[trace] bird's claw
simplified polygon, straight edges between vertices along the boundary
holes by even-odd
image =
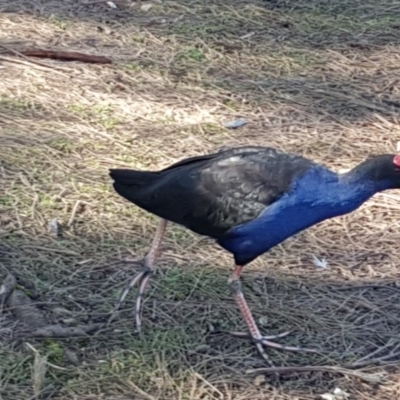
[[[258,349],[258,345],[262,345],[268,347],[274,348],[279,350],[283,350],[297,352],[319,353],[321,351],[314,349],[306,348],[294,346],[290,346],[284,345],[271,341],[271,339],[281,338],[282,337],[286,336],[290,333],[289,332],[285,332],[284,334],[273,336],[263,336],[259,338],[253,338],[253,339],[256,344]]]
[[[128,284],[111,312],[110,317],[108,321],[108,325],[111,323],[120,307],[121,307],[130,291],[134,286],[138,285],[138,290],[136,298],[135,307],[135,316],[138,333],[141,329],[141,304],[143,295],[147,286],[149,280],[154,273],[154,269],[149,266],[145,257],[143,260],[139,260],[143,265],[142,270],[133,277]]]
[[[291,333],[290,331],[286,331],[286,332],[280,334],[267,336],[263,336],[259,339],[257,339],[253,338],[254,341],[263,340],[272,340],[282,338],[287,336]],[[237,337],[250,338],[248,337],[252,338],[250,334],[251,333],[243,332],[230,331],[229,334],[230,334]]]
[[[284,332],[283,334],[272,336],[262,336],[258,338],[252,338],[260,355],[269,363],[272,368],[274,365],[267,353],[264,347],[274,348],[274,349],[290,351],[297,352],[303,352],[318,353],[319,351],[315,349],[304,348],[300,347],[281,345],[270,340],[276,338],[281,338],[287,336],[290,332]]]

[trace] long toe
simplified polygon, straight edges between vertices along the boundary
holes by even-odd
[[[115,317],[117,313],[117,312],[121,307],[124,302],[130,291],[135,285],[139,283],[139,286],[143,278],[146,274],[148,271],[147,269],[141,271],[132,277],[128,284],[122,293],[120,297],[110,314],[110,317],[108,321],[108,325],[110,324]]]
[[[274,337],[270,336],[263,336],[259,338],[252,338],[260,355],[273,367],[274,365],[271,360],[266,351],[265,347],[274,348],[274,349],[290,351],[297,352],[320,353],[320,351],[315,349],[305,348],[302,347],[288,346],[277,343],[270,340],[271,339],[281,338],[288,335],[289,331],[279,335],[275,335]]]
[[[273,348],[281,350],[296,352],[321,353],[320,352],[320,351],[316,349],[304,348],[303,347],[289,346],[284,345],[271,341],[271,336],[264,336],[260,338],[254,338],[255,343],[260,343],[264,346]]]
[[[280,334],[268,336],[263,336],[262,339],[267,340],[272,340],[282,338],[287,336],[291,333],[290,331],[286,331],[286,332]],[[230,331],[228,333],[236,337],[245,338],[251,338],[251,336],[248,332]]]
[[[136,297],[135,308],[135,317],[137,329],[138,332],[141,332],[142,312],[142,302],[143,296],[150,279],[154,273],[154,271],[152,270],[146,270],[140,279],[138,292]]]

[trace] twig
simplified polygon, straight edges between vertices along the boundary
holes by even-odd
[[[30,49],[21,51],[21,54],[27,56],[53,59],[65,61],[79,61],[89,63],[93,63],[108,64],[112,63],[112,60],[108,58],[103,56],[91,55],[78,52],[66,51],[59,51],[39,49]]]
[[[321,89],[316,89],[315,92],[321,94],[328,96],[340,98],[356,105],[361,106],[373,111],[379,111],[385,114],[395,115],[396,113],[370,101],[360,98],[356,98],[353,96],[331,89],[328,91]]]
[[[361,358],[353,363],[352,365],[357,366],[361,366],[366,360],[370,360],[369,363],[371,360],[371,358],[393,344],[393,338],[391,338],[386,344],[378,348],[372,352]]]
[[[85,6],[90,5],[100,4],[102,3],[106,3],[110,0],[94,0],[92,1],[82,2],[81,4]]]
[[[38,350],[32,345],[28,342],[25,342],[24,344],[26,348],[34,354],[34,355],[39,354]],[[46,360],[46,364],[52,367],[61,371],[66,371],[69,369],[61,367],[53,364],[47,361]]]
[[[368,355],[358,360],[351,365],[351,366],[356,367],[364,367],[368,365],[382,365],[388,360],[392,358],[398,357],[400,355],[400,351],[397,351],[400,346],[400,343],[397,344],[394,349],[391,350],[389,354],[373,359],[371,357],[376,354],[377,354],[387,347],[391,344],[392,344],[392,340],[388,340],[390,341],[385,345],[376,350]]]
[[[0,47],[2,47],[8,51],[16,55],[21,57],[25,60],[30,64],[38,65],[47,69],[52,69],[64,71],[69,71],[66,69],[61,67],[45,64],[47,63],[38,62],[40,61],[31,60],[26,56],[23,54],[3,44],[0,44]],[[15,60],[7,57],[1,56],[0,59],[4,60],[5,61],[15,62]],[[27,64],[19,60],[21,64]],[[62,75],[65,76],[67,75]]]
[[[250,369],[245,372],[247,374],[285,374],[295,372],[301,373],[310,372],[327,372],[340,373],[343,375],[347,375],[354,376],[368,382],[373,383],[381,383],[385,378],[386,374],[382,372],[382,373],[367,374],[360,371],[345,368],[330,366],[302,366],[297,367],[268,367],[264,368]]]
[[[343,287],[331,287],[331,290],[342,291],[348,290],[369,288],[376,289],[387,289],[392,290],[398,292],[400,292],[400,288],[399,288],[395,286],[388,285],[374,284],[365,284],[361,285],[351,285]]]
[[[132,388],[140,395],[145,399],[148,400],[155,400],[155,397],[152,396],[143,390],[138,386],[131,380],[128,380],[126,383]]]
[[[77,256],[78,254],[79,253],[70,250],[64,249],[52,248],[43,246],[31,245],[28,244],[24,246],[25,248],[30,249],[46,251],[55,253],[60,254],[68,255],[73,256]]]
[[[72,210],[70,218],[67,225],[69,227],[71,227],[74,222],[76,215],[81,204],[84,204],[79,200],[77,200]]]

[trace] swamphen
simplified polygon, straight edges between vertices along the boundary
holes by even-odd
[[[141,325],[141,297],[151,276],[155,270],[155,262],[168,220],[180,224],[199,234],[214,238],[219,245],[234,255],[235,267],[229,279],[236,301],[258,350],[264,358],[269,360],[262,345],[289,350],[312,351],[314,350],[279,345],[261,334],[241,290],[240,275],[244,266],[276,245],[299,232],[326,219],[352,212],[375,193],[389,189],[400,188],[400,155],[388,154],[371,157],[344,174],[338,174],[323,166],[300,156],[265,147],[241,147],[221,151],[217,153],[185,159],[163,170],[154,172],[123,169],[111,169],[110,174],[113,179],[116,192],[126,199],[147,211],[159,216],[161,220],[150,249],[144,261],[145,269],[134,277],[116,305],[116,309],[121,305],[131,288],[138,283],[139,287],[135,309],[138,331]]]

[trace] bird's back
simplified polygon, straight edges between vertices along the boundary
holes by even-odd
[[[202,156],[185,159],[159,171],[111,170],[110,174],[114,181],[114,188],[123,197],[144,209],[160,217],[185,226],[200,234],[218,238],[234,227],[255,219],[269,206],[279,199],[289,189],[296,177],[300,176],[316,164],[298,155],[285,153],[272,148],[260,147],[240,147]]]

